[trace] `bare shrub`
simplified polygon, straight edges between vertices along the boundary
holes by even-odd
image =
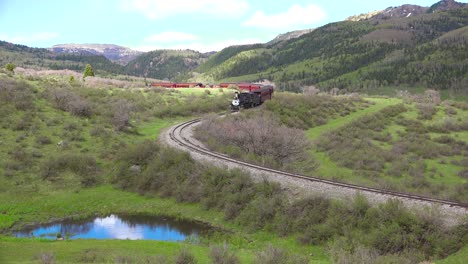
[[[134,108],[134,105],[130,102],[124,99],[119,99],[112,104],[112,109],[113,111],[111,119],[111,121],[116,131],[121,131],[130,126],[130,117],[132,112]]]
[[[35,257],[40,263],[45,264],[51,264],[55,263],[55,254],[51,252],[44,252],[39,254]]]
[[[347,247],[342,238],[333,244],[330,248],[329,251],[332,257],[334,263],[341,264],[351,264],[355,263],[370,264],[376,263],[376,260],[379,255],[377,251],[373,249],[367,248],[361,245],[359,245],[353,250],[351,252],[346,249]]]
[[[68,90],[60,88],[53,88],[55,89],[50,89],[49,94],[55,105],[58,109],[69,112],[76,116],[87,117],[91,116],[92,112],[92,107],[90,103],[85,99]]]
[[[308,259],[304,257],[289,253],[281,249],[273,247],[271,244],[265,250],[258,253],[255,258],[254,261],[255,264],[305,264],[310,263]]]
[[[33,88],[27,83],[23,81],[18,81],[10,79],[2,79],[0,82],[0,100],[3,104],[8,103],[12,103],[17,110],[33,110],[35,107],[33,101]]]
[[[76,116],[88,117],[91,116],[92,112],[92,108],[90,103],[84,99],[80,97],[74,97],[73,100],[68,103],[67,108],[70,113]]]
[[[432,119],[433,115],[437,113],[436,105],[432,103],[417,103],[416,106],[418,110],[419,119],[430,120]]]
[[[175,263],[178,264],[193,264],[197,263],[197,262],[193,254],[186,248],[182,248],[178,255],[177,254]]]
[[[44,180],[54,181],[59,179],[59,173],[67,170],[72,172],[76,174],[80,181],[83,186],[88,187],[93,185],[97,183],[98,179],[97,174],[98,169],[96,161],[94,157],[89,155],[69,153],[69,154],[62,155],[55,157],[53,157],[43,162],[41,166],[41,175]]]
[[[286,253],[282,250],[278,248],[276,248],[271,245],[269,245],[265,250],[258,253],[255,258],[254,263],[257,264],[281,264],[285,263]]]
[[[330,90],[330,95],[335,96],[337,96],[339,93],[339,88],[335,88],[337,87],[333,88]]]
[[[133,81],[129,80],[125,80],[109,79],[100,77],[90,76],[86,78],[86,82],[84,84],[86,87],[97,88],[113,87],[124,88],[128,88],[145,87],[145,82],[142,80],[135,80]]]
[[[232,252],[230,252],[229,246],[226,242],[221,246],[210,246],[210,256],[213,264],[235,264],[240,263],[240,261],[238,257]]]
[[[461,170],[458,174],[459,177],[466,179],[468,179],[468,169],[463,169],[465,170]]]
[[[264,113],[250,117],[244,116],[239,116],[227,118],[220,120],[211,117],[204,122],[200,127],[197,134],[204,140],[207,141],[215,139],[219,142],[228,142],[233,145],[239,147],[244,153],[249,154],[249,153],[260,156],[264,162],[270,157],[281,167],[286,163],[303,159],[306,149],[311,146],[303,131],[298,129],[290,128],[281,125],[271,116]]]
[[[52,143],[51,139],[49,137],[45,136],[39,136],[36,138],[36,142],[41,145],[47,145]]]
[[[303,93],[306,95],[317,95],[320,91],[319,89],[314,86],[305,86],[307,87],[303,87]]]
[[[432,104],[439,105],[441,101],[440,93],[439,92],[435,90],[429,89],[430,90],[426,90],[424,94],[425,97],[427,102]]]

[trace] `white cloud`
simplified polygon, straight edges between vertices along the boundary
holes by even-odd
[[[98,230],[100,229],[107,233],[111,238],[136,240],[144,238],[144,230],[140,227],[135,226],[133,227],[128,225],[121,220],[117,216],[111,215],[105,218],[98,218],[94,220],[94,224]]]
[[[163,33],[152,35],[144,39],[146,40],[144,41],[156,43],[180,42],[193,41],[198,39],[198,36],[191,34],[180,32],[163,32]]]
[[[29,34],[21,33],[15,34],[14,36],[2,35],[0,35],[0,39],[10,42],[18,44],[25,44],[32,45],[36,42],[38,42],[47,41],[55,38],[59,36],[59,34],[54,32],[38,32],[36,33]]]
[[[133,11],[142,13],[147,17],[151,19],[161,19],[174,16],[187,14],[204,15],[212,15],[220,17],[233,16],[238,16],[243,14],[248,10],[249,6],[246,0],[122,0],[121,5],[122,9],[129,11]]]
[[[196,42],[184,44],[172,43],[166,43],[158,45],[147,45],[135,47],[132,47],[132,49],[145,52],[161,49],[188,49],[195,50],[201,52],[219,51],[229,46],[235,45],[239,45],[259,43],[265,42],[258,39],[245,39],[241,40],[231,39],[226,40],[215,42],[211,41],[207,43]]]
[[[302,26],[307,26],[320,21],[326,18],[326,12],[319,7],[315,5],[310,5],[303,7],[298,5],[294,5],[285,12],[277,14],[268,15],[261,11],[256,12],[253,16],[243,23],[244,26],[250,26],[265,29],[271,29],[275,30],[282,29],[297,29]]]

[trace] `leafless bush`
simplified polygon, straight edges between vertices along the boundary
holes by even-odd
[[[12,103],[17,110],[30,110],[34,109],[33,97],[32,92],[33,88],[27,83],[23,81],[18,81],[11,79],[2,79],[0,82],[0,102],[7,103]]]
[[[46,136],[37,136],[36,138],[36,142],[41,145],[45,145],[53,143],[52,142],[50,138]]]
[[[436,105],[432,103],[417,103],[416,106],[418,110],[419,119],[430,120],[432,119],[433,115],[437,112]]]
[[[176,264],[193,264],[197,263],[197,262],[193,254],[186,248],[182,248],[176,258]]]
[[[85,99],[68,90],[60,88],[56,88],[54,89],[50,89],[49,94],[55,105],[59,109],[70,112],[72,114],[78,116],[87,117],[91,116],[92,112],[92,107],[90,103]]]
[[[281,264],[285,263],[285,260],[286,254],[283,250],[276,248],[271,245],[269,245],[265,250],[260,252],[256,255],[254,263],[259,264]]]
[[[305,264],[309,263],[308,259],[304,257],[292,254],[289,253],[281,249],[273,247],[271,244],[265,250],[258,253],[255,258],[254,261],[255,264]]]
[[[439,92],[435,90],[429,89],[424,92],[424,94],[415,94],[413,95],[409,92],[405,90],[405,91],[399,90],[401,91],[397,91],[397,97],[401,98],[407,103],[413,102],[421,104],[428,104],[439,105],[441,102],[440,94]]]
[[[437,105],[440,104],[441,101],[440,94],[439,92],[435,90],[429,89],[430,90],[426,90],[424,94],[425,97],[427,102]]]
[[[218,140],[218,142],[227,142],[239,148],[244,152],[254,154],[266,158],[271,157],[281,166],[286,163],[302,159],[305,151],[310,145],[302,130],[283,126],[271,116],[264,114],[260,114],[252,117],[238,116],[219,120],[212,117],[206,120],[201,126],[199,130],[204,132],[197,133],[204,139],[202,134],[206,134],[204,141],[209,140],[206,136],[210,138]]]
[[[377,259],[379,255],[377,251],[372,249],[366,248],[361,245],[357,246],[352,252],[347,251],[343,244],[342,246],[339,239],[330,249],[330,252],[334,263],[341,264],[355,264],[353,263],[371,264],[376,263],[376,259]]]
[[[92,115],[92,108],[90,103],[86,100],[80,97],[76,96],[69,102],[67,106],[67,110],[72,114],[76,116],[88,117]]]
[[[235,255],[233,252],[230,252],[228,243],[227,245],[225,242],[222,246],[211,246],[210,249],[210,256],[212,260],[213,264],[235,264],[240,263],[240,260]]]
[[[145,85],[144,81],[129,81],[123,80],[109,79],[98,77],[87,77],[86,80],[85,85],[86,87],[97,88],[109,87],[128,88],[145,87]]]
[[[303,93],[306,95],[317,95],[320,91],[319,89],[314,86],[305,86],[307,87],[303,87]]]
[[[337,96],[339,93],[339,88],[335,88],[337,87],[333,88],[330,90],[330,95],[335,96]]]
[[[45,264],[51,264],[55,263],[55,257],[54,253],[50,252],[43,252],[45,253],[41,253],[36,256],[36,259],[38,259],[40,263]]]
[[[116,131],[121,131],[130,126],[130,117],[134,107],[132,103],[124,99],[119,99],[112,104],[113,113],[112,116],[111,121]]]

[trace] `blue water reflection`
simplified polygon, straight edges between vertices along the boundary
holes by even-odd
[[[25,229],[15,234],[18,237],[41,237],[45,238],[56,239],[59,232],[63,238],[68,236],[71,239],[111,239],[150,240],[177,241],[185,240],[188,237],[196,237],[209,231],[209,227],[194,223],[159,217],[141,216],[123,216],[111,215],[106,217],[82,221],[64,221]]]

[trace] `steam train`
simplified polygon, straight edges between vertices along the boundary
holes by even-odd
[[[273,86],[269,85],[256,84],[243,82],[239,82],[235,83],[219,83],[221,84],[210,86],[213,88],[222,88],[237,87],[241,92],[235,92],[235,96],[230,105],[231,111],[239,111],[241,107],[245,109],[255,107],[260,105],[267,100],[271,100],[274,90]],[[150,85],[154,87],[173,88],[205,88],[210,87],[203,84],[194,82],[190,83],[157,82],[155,82]]]
[[[271,100],[272,96],[274,90],[272,86],[268,85],[262,86],[261,84],[260,87],[253,89],[245,90],[247,89],[241,89],[241,92],[236,92],[235,97],[232,101],[230,107],[232,111],[239,111],[241,107],[245,109],[259,106],[267,100]]]

